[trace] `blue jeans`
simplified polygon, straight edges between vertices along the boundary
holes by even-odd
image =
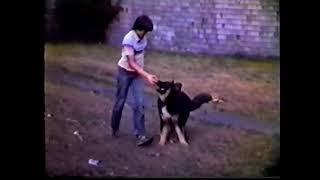
[[[118,131],[119,130],[120,122],[124,105],[126,101],[129,89],[130,86],[133,97],[134,102],[132,107],[133,111],[134,134],[137,135],[145,135],[144,109],[143,101],[144,93],[144,83],[140,76],[139,77],[137,73],[128,71],[123,68],[119,67],[118,66],[117,85],[116,98],[112,113],[111,124],[111,126],[114,131]]]

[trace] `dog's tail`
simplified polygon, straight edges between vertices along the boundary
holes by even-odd
[[[190,111],[193,111],[201,107],[202,104],[207,103],[213,99],[211,95],[206,93],[201,93],[197,95],[192,99],[191,107],[190,105]]]

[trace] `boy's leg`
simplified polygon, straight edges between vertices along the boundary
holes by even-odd
[[[145,130],[144,111],[144,83],[143,81],[139,76],[132,81],[131,87],[131,91],[133,98],[134,101],[133,106],[133,112],[134,130],[134,134],[137,135],[145,135]]]
[[[115,132],[119,130],[120,122],[124,105],[126,100],[130,84],[131,84],[133,79],[124,69],[120,68],[119,67],[117,78],[117,85],[116,98],[112,113],[111,121],[111,125],[113,132]]]
[[[142,146],[149,145],[151,142],[152,144],[153,139],[152,137],[150,138],[146,136],[145,128],[144,109],[143,96],[144,98],[144,83],[142,79],[140,78],[135,78],[132,83],[131,88],[133,89],[131,89],[134,100],[133,110],[133,114],[134,128],[137,139],[138,140],[137,143],[138,146]]]

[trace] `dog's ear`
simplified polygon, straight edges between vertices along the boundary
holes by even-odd
[[[179,83],[176,83],[174,84],[175,90],[180,91],[181,91],[182,87],[182,84],[178,82]]]
[[[168,81],[171,88],[174,88],[175,86],[174,80],[170,81],[172,82]]]

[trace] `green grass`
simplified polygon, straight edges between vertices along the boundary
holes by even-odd
[[[117,52],[115,48],[106,47],[106,45],[100,44],[85,45],[73,43],[74,44],[46,44],[45,48],[46,54],[46,58],[58,58],[69,57],[78,58],[80,59],[84,57],[89,58],[91,58],[95,60],[103,61],[107,61],[111,59],[116,59],[114,58],[119,57],[119,52]]]
[[[191,96],[200,91],[205,91],[223,96],[228,99],[227,103],[220,105],[220,108],[225,111],[253,117],[258,120],[278,123],[280,120],[280,62],[268,60],[263,61],[257,60],[257,61],[241,59],[200,56],[195,56],[167,53],[163,53],[148,51],[146,55],[145,69],[157,75],[163,80],[170,80],[174,79],[183,83],[185,89]],[[108,73],[116,73],[116,64],[121,54],[120,49],[107,46],[103,44],[94,44],[88,45],[72,43],[73,44],[46,44],[46,62],[50,63],[54,62],[62,64],[67,64],[67,62],[82,62],[81,67],[78,71],[82,73],[87,73],[93,76],[101,77],[101,72],[106,71],[113,71]],[[86,71],[86,66],[90,66],[91,70]],[[69,68],[76,68],[71,64]],[[105,71],[103,67],[110,67]],[[96,63],[97,61],[104,64]]]

